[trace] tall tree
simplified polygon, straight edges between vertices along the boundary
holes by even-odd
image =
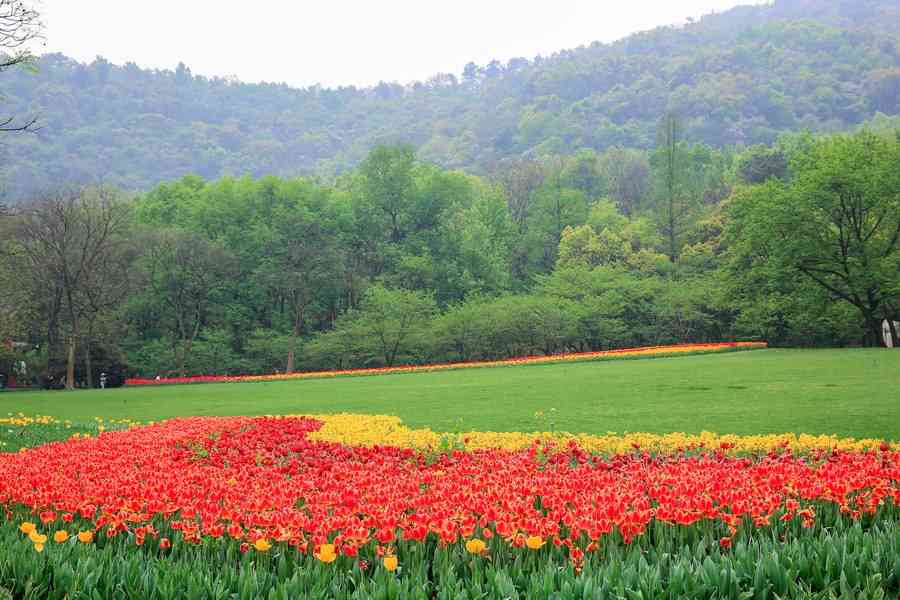
[[[413,169],[415,161],[414,149],[410,146],[380,146],[372,151],[360,167],[362,178],[362,192],[368,204],[386,219],[390,242],[399,243],[408,232],[408,224],[405,219],[414,191]]]
[[[631,218],[641,207],[642,202],[648,194],[650,186],[650,165],[645,152],[629,149],[613,148],[603,153],[599,159],[599,169],[601,176],[605,181],[607,193],[625,216]]]
[[[227,288],[230,276],[235,272],[233,257],[225,250],[197,234],[175,230],[164,230],[150,235],[143,245],[145,249],[142,264],[146,285],[150,296],[145,298],[146,303],[159,305],[164,326],[169,332],[171,345],[178,371],[182,376],[186,375],[186,365],[195,342],[222,298],[222,292]]]
[[[115,328],[122,328],[118,321],[117,311],[126,301],[130,293],[134,291],[132,284],[133,274],[132,266],[140,251],[130,240],[120,239],[115,243],[110,244],[103,250],[103,255],[94,268],[86,272],[80,295],[81,310],[83,317],[81,344],[84,357],[84,368],[87,387],[94,387],[94,370],[92,362],[92,347],[103,338],[99,330],[108,329],[111,322]]]
[[[689,211],[690,203],[684,183],[686,166],[682,139],[682,124],[680,119],[675,113],[668,113],[662,120],[660,127],[660,139],[655,156],[657,174],[659,230],[666,239],[666,252],[672,262],[677,260],[680,247],[681,237]]]
[[[789,167],[787,157],[781,149],[762,146],[756,146],[746,150],[738,159],[736,167],[738,177],[746,184],[757,184],[762,183],[771,178],[782,179],[787,177]]]
[[[354,324],[360,331],[373,338],[382,363],[387,366],[393,366],[399,357],[409,351],[411,339],[418,331],[436,312],[436,305],[431,295],[425,292],[402,290],[392,290],[377,284],[368,289],[364,297],[358,317]]]
[[[91,298],[96,298],[99,287],[98,274],[108,274],[107,267],[129,242],[131,229],[130,208],[116,192],[101,187],[75,191],[65,191],[47,195],[24,207],[18,222],[18,241],[31,278],[44,283],[55,299],[49,320],[52,330],[58,314],[62,316],[68,329],[66,337],[66,388],[75,388],[75,365],[77,344],[84,333],[83,327],[98,305]]]
[[[837,136],[816,141],[808,150],[795,157],[792,163],[793,177],[788,183],[770,179],[766,184],[741,190],[733,202],[728,233],[735,253],[754,254],[782,270],[807,278],[828,292],[834,300],[848,303],[857,309],[871,345],[883,344],[880,321],[899,304],[896,267],[900,264],[900,155],[900,142],[864,132],[853,136]]]
[[[286,373],[292,373],[295,367],[295,351],[297,340],[302,332],[309,307],[318,298],[325,299],[323,292],[328,292],[339,286],[342,275],[340,267],[341,258],[337,248],[334,232],[327,229],[328,223],[321,214],[316,214],[302,204],[287,210],[277,210],[273,225],[274,233],[259,275],[288,302],[291,318],[291,339],[286,360]]]

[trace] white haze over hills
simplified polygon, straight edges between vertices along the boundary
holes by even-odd
[[[43,0],[39,5],[47,26],[45,52],[59,52],[88,63],[99,55],[117,64],[133,62],[144,68],[172,69],[182,61],[196,74],[236,78],[245,82],[283,82],[296,86],[373,85],[383,80],[404,83],[426,79],[440,72],[459,74],[469,61],[482,65],[496,59],[504,62],[513,57],[533,58],[597,41],[610,42],[632,33],[664,25],[681,24],[709,13],[723,11],[740,4],[761,4],[759,0],[631,0],[627,2],[588,0],[458,0],[451,2],[344,0],[289,2],[282,0],[257,0],[251,3],[228,0],[157,0],[153,2],[98,0]]]

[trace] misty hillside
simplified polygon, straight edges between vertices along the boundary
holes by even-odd
[[[769,6],[736,8],[678,28],[670,27],[637,34],[611,44],[595,44],[543,58],[466,66],[462,76],[438,75],[428,81],[407,85],[384,83],[372,88],[302,89],[270,84],[254,85],[198,76],[182,65],[174,71],[144,70],[133,64],[118,66],[99,58],[87,66],[59,54],[42,56],[35,72],[18,70],[3,72],[1,114],[39,114],[42,128],[37,134],[7,135],[0,139],[1,176],[6,199],[16,200],[37,190],[66,183],[102,182],[137,190],[192,172],[210,178],[225,174],[336,174],[358,163],[375,143],[404,141],[416,145],[421,159],[474,172],[490,172],[500,161],[518,155],[573,152],[581,148],[648,147],[654,143],[657,122],[665,111],[676,110],[684,119],[687,139],[720,147],[771,142],[782,132],[795,130],[832,131],[849,129],[879,114],[900,114],[900,7],[896,0],[780,0]]]

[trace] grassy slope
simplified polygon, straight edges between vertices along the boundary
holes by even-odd
[[[181,415],[281,414],[343,411],[401,416],[407,424],[448,431],[463,429],[532,431],[540,427],[534,412],[556,408],[557,429],[601,433],[608,431],[697,432],[704,430],[744,434],[780,432],[836,433],[842,436],[900,438],[900,352],[885,350],[771,350],[740,353],[648,360],[519,367],[272,383],[220,384],[67,392],[24,392],[0,394],[0,413],[23,411],[83,421],[98,415],[107,418],[129,417],[143,421]]]

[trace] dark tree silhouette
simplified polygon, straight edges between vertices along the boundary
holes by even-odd
[[[12,67],[27,64],[34,58],[29,48],[32,43],[42,38],[43,25],[38,12],[20,0],[0,0],[0,72]],[[0,132],[22,131],[33,130],[37,122],[37,117],[31,116],[17,122],[17,117],[13,116],[0,117]]]

